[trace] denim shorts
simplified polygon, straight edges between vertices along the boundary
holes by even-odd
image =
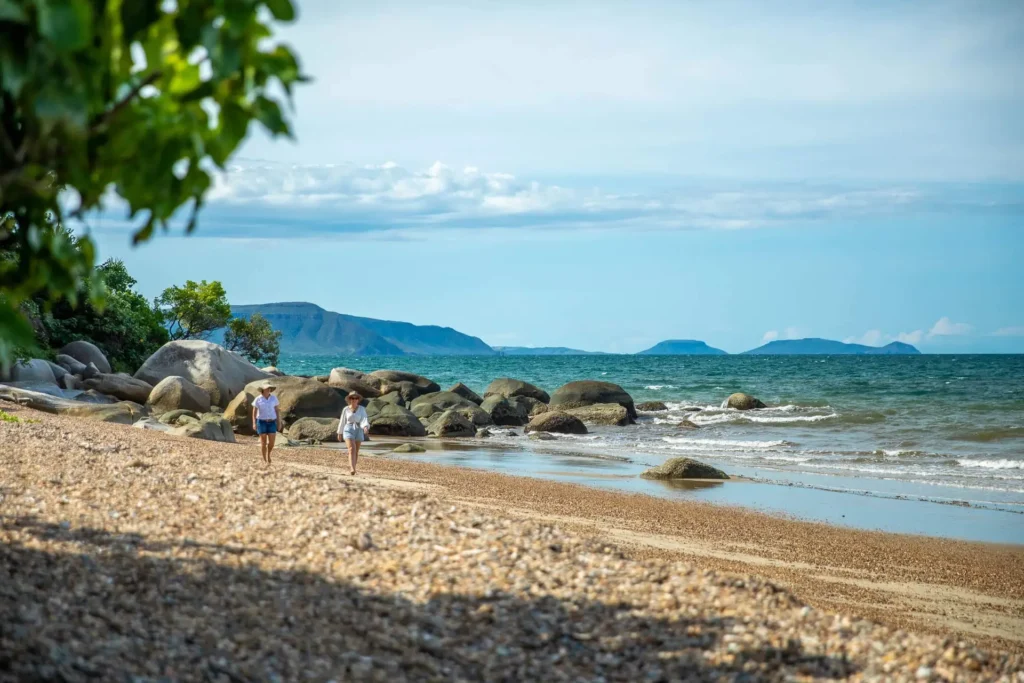
[[[358,425],[346,424],[343,430],[343,440],[352,440],[358,442],[364,441],[364,433],[362,428]]]
[[[257,420],[257,434],[263,435],[264,434],[277,434],[277,425],[276,420]]]

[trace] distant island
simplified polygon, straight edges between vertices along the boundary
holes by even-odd
[[[511,356],[556,356],[579,355],[609,355],[605,352],[586,351],[564,347],[522,347],[496,346],[492,348],[500,354]]]
[[[347,315],[329,311],[309,302],[282,302],[265,304],[232,306],[232,316],[246,318],[258,312],[268,319],[274,329],[282,332],[281,351],[286,353],[310,355],[329,354],[365,356],[451,355],[495,355],[495,351],[479,338],[464,334],[448,327],[415,325],[407,322],[388,321]]]
[[[919,355],[920,351],[912,345],[900,342],[893,342],[881,347],[873,347],[860,344],[848,343],[818,338],[807,338],[796,340],[776,340],[754,349],[744,352],[744,355]]]
[[[669,340],[661,342],[650,348],[640,352],[636,355],[728,355],[726,351],[717,348],[711,347],[702,341],[692,340]]]

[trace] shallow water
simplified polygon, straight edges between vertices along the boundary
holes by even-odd
[[[498,437],[530,452],[575,454],[570,472],[586,470],[581,464],[601,456],[623,458],[637,471],[681,454],[707,461],[730,472],[785,485],[786,490],[807,489],[852,491],[884,500],[904,498],[966,503],[992,510],[1024,511],[1024,355],[921,356],[790,356],[660,357],[630,356],[512,357],[415,357],[399,358],[283,357],[278,367],[295,374],[325,374],[338,365],[367,370],[385,367],[426,374],[444,387],[461,380],[479,393],[496,377],[511,376],[529,381],[549,391],[574,379],[598,379],[621,384],[637,401],[664,400],[670,411],[642,413],[637,427],[592,429],[589,435],[525,444],[521,437]],[[749,413],[720,408],[723,400],[736,390],[754,394],[770,407]],[[678,427],[686,417],[701,427],[695,430]],[[1024,516],[1011,515],[1023,528]],[[696,414],[683,409],[701,407]]]

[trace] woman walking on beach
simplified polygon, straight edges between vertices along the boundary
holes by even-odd
[[[260,386],[260,394],[253,402],[253,410],[252,415],[254,431],[259,435],[262,460],[267,465],[271,465],[271,454],[275,444],[276,434],[281,429],[281,420],[279,410],[279,399],[271,393],[277,388],[273,385],[268,383]]]
[[[366,438],[366,434],[369,430],[370,425],[365,408],[360,405],[363,396],[354,391],[347,395],[346,399],[348,403],[342,412],[338,428],[338,435],[347,445],[350,463],[351,475],[355,475],[360,445]]]

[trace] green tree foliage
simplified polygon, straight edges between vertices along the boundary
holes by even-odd
[[[231,316],[231,309],[227,299],[225,290],[219,281],[208,282],[204,280],[199,283],[188,279],[183,287],[173,286],[164,290],[156,300],[155,305],[161,312],[166,323],[171,339],[207,339],[214,330],[226,326]]]
[[[50,311],[40,316],[41,329],[38,337],[54,351],[72,341],[83,339],[93,342],[104,352],[116,371],[135,372],[153,352],[170,339],[161,313],[153,308],[145,297],[134,290],[136,283],[120,260],[109,260],[97,267],[97,272],[106,289],[105,306],[101,311],[92,305],[88,294],[79,295],[77,305],[65,298],[53,304]]]
[[[272,41],[271,22],[294,20],[292,0],[0,0],[0,362],[8,357],[13,345],[31,343],[33,331],[21,305],[36,296],[46,303],[66,299],[72,306],[83,291],[103,305],[93,243],[86,235],[75,246],[60,227],[68,217],[83,218],[110,196],[135,222],[134,242],[149,240],[157,226],[166,230],[172,218],[180,216],[190,233],[211,182],[210,170],[224,165],[246,135],[251,121],[257,121],[273,136],[291,134],[275,91],[291,97],[293,86],[304,79],[292,51]]]
[[[277,365],[280,349],[280,340],[282,333],[273,329],[269,321],[259,313],[254,313],[249,319],[237,318],[230,320],[224,339],[225,347],[242,355],[256,365]]]

